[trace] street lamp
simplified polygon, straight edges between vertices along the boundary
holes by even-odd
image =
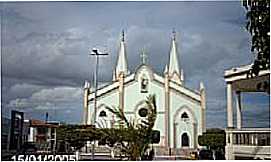
[[[94,127],[95,129],[96,125],[95,127],[96,121],[97,105],[97,94],[98,78],[98,74],[99,60],[99,56],[108,55],[108,53],[99,53],[99,50],[97,48],[93,48],[91,54],[89,55],[96,56],[96,63],[95,67],[94,80],[94,112],[93,116],[94,115],[92,119],[93,119],[92,124]],[[92,160],[94,160],[95,143],[95,139],[93,142],[92,149]]]

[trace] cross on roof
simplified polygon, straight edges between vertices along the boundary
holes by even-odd
[[[173,37],[172,35],[174,41],[175,39],[176,41],[176,32],[174,27],[172,33]]]
[[[141,63],[144,64],[146,64],[147,60],[147,55],[145,49],[146,48],[143,48],[141,54],[140,55],[141,59]]]
[[[124,43],[124,36],[125,38],[124,34],[124,30],[122,30],[121,42],[122,40]]]

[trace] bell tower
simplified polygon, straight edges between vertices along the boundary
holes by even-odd
[[[179,68],[179,66],[178,51],[176,38],[176,34],[175,30],[173,30],[172,34],[171,49],[170,47],[169,60],[168,73],[170,80],[180,84],[182,84],[184,79],[183,70],[180,71]]]
[[[116,66],[114,71],[113,72],[113,80],[117,80],[117,79],[122,72],[124,76],[128,75],[129,73],[127,60],[126,49],[125,39],[124,30],[122,32],[121,38],[120,45],[118,53],[118,57]]]

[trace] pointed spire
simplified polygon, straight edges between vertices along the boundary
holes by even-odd
[[[176,37],[176,33],[174,29],[173,28],[172,36],[172,40],[170,52],[169,68],[169,73],[171,76],[174,72],[178,74],[179,76],[180,74],[179,68],[178,53],[177,48]]]
[[[168,66],[167,63],[164,70],[164,74],[168,73]]]
[[[200,91],[205,89],[203,82],[201,80],[200,85]]]
[[[181,81],[184,81],[184,73],[182,68],[181,71],[181,78],[180,76]]]
[[[90,83],[86,80],[85,79],[84,89],[90,88]]]
[[[116,74],[114,69],[113,72],[113,81],[116,81]]]
[[[124,40],[125,42],[124,36],[125,38],[124,34],[124,30],[122,30],[121,39],[120,45],[118,53],[118,57],[117,64],[115,70],[116,79],[117,77],[121,72],[123,72],[125,76],[126,75],[129,73],[128,68],[127,60],[126,51],[126,46]]]

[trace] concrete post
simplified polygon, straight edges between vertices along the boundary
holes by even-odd
[[[165,87],[165,147],[170,147],[170,131],[169,133],[170,128],[168,127],[170,127],[169,122],[170,118],[169,117],[169,76],[167,72],[165,75],[165,82],[164,87],[165,85],[164,89]]]
[[[90,88],[86,87],[84,89],[83,107],[84,108],[83,113],[84,113],[83,120],[83,124],[88,124],[88,116],[89,118],[88,114],[89,112],[88,105],[88,101],[89,89]]]
[[[118,77],[119,81],[119,108],[122,110],[120,111],[124,111],[124,74],[122,71],[119,75],[119,79]]]
[[[201,122],[202,132],[198,132],[201,133],[206,132],[206,127],[205,123],[206,121],[205,117],[206,103],[206,96],[205,89],[202,81],[200,84],[200,89],[201,105]]]

